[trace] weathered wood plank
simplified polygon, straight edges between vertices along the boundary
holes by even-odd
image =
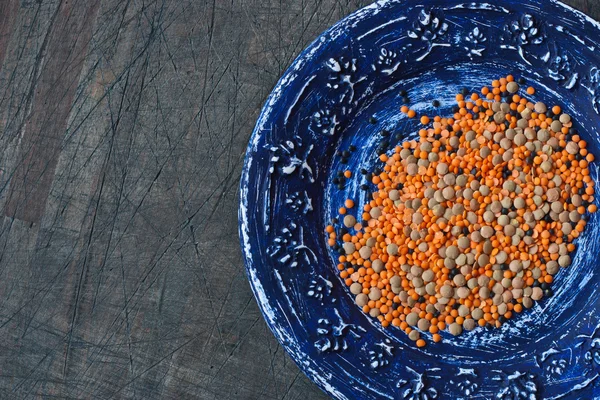
[[[36,69],[33,73],[36,80],[35,91],[31,93],[32,100],[31,113],[21,140],[19,165],[10,184],[5,212],[7,216],[30,222],[39,222],[43,214],[63,139],[63,135],[79,79],[79,74],[86,55],[99,0],[85,1],[62,2],[51,19],[48,33],[41,50],[43,57],[38,64],[40,70],[38,79]]]

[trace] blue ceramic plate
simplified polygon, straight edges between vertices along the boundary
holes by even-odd
[[[346,197],[361,199],[358,208],[363,206],[367,194],[358,187],[366,182],[357,170],[376,166],[376,148],[415,137],[416,122],[400,114],[401,91],[407,91],[413,108],[419,113],[450,115],[454,94],[464,87],[474,91],[494,79],[511,73],[539,89],[535,99],[563,106],[574,118],[591,151],[598,155],[600,116],[600,24],[557,1],[533,0],[483,2],[426,0],[420,2],[380,1],[340,21],[304,51],[279,81],[263,110],[249,144],[241,183],[240,236],[250,282],[269,327],[301,369],[324,390],[337,399],[505,399],[567,398],[588,399],[600,397],[600,267],[598,260],[600,245],[598,215],[592,217],[584,235],[579,238],[573,266],[560,272],[554,284],[555,295],[509,321],[500,329],[477,329],[455,338],[444,333],[442,341],[418,350],[399,329],[383,329],[377,321],[362,313],[335,270],[335,254],[327,247],[324,229]],[[341,191],[332,181],[338,170],[357,171]],[[352,145],[356,147],[345,166],[336,154]],[[437,111],[431,105],[434,98],[442,102]],[[379,134],[384,128],[392,133],[387,138]],[[598,169],[593,167],[592,175],[597,183]]]

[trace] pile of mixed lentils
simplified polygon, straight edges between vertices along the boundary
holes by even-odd
[[[442,340],[439,332],[446,329],[453,335],[485,326],[499,327],[509,319],[543,298],[553,296],[552,282],[559,270],[571,264],[571,254],[575,249],[573,242],[584,230],[588,213],[596,212],[594,201],[594,183],[590,176],[589,165],[595,159],[575,130],[570,116],[556,106],[549,108],[542,102],[533,103],[525,96],[536,94],[533,88],[522,89],[512,76],[500,79],[466,98],[465,93],[456,95],[457,104],[452,118],[422,116],[418,140],[406,141],[394,149],[393,154],[380,154],[384,168],[368,176],[377,189],[359,214],[356,210],[354,201],[349,198],[339,210],[342,227],[326,226],[330,245],[340,252],[338,268],[356,303],[366,313],[378,319],[385,328],[391,325],[401,328],[419,347],[427,345],[421,334],[429,332],[434,342]],[[404,105],[401,110],[410,118],[417,116],[415,111]],[[347,170],[343,175],[350,179],[351,173]]]

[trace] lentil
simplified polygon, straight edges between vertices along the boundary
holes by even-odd
[[[371,174],[363,172],[376,188],[360,213],[352,212],[357,208],[353,199],[347,199],[339,210],[341,227],[327,226],[328,244],[340,252],[338,268],[358,306],[384,325],[402,326],[419,348],[427,343],[417,328],[435,342],[441,341],[439,329],[446,329],[455,336],[480,326],[499,327],[514,315],[534,306],[534,302],[552,295],[553,276],[571,264],[572,242],[583,232],[587,219],[584,214],[596,212],[594,184],[589,176],[589,164],[595,160],[583,139],[572,132],[574,120],[558,106],[550,107],[541,102],[534,103],[518,94],[520,86],[511,76],[494,82],[494,90],[467,98],[462,94],[457,96],[458,110],[450,118],[421,116],[422,127],[417,140],[406,141],[379,157],[384,166]],[[404,105],[401,110],[410,118],[417,116],[415,111]],[[351,179],[353,174],[345,170],[337,179]],[[514,95],[502,103],[502,90]],[[536,93],[534,88],[526,88],[528,96]]]

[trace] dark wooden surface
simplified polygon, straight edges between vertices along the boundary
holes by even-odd
[[[0,206],[3,211],[0,229],[0,398],[262,399],[325,399],[325,395],[300,372],[266,328],[244,274],[237,232],[238,184],[245,148],[262,105],[277,79],[302,49],[327,27],[370,0],[0,0]],[[570,4],[599,19],[599,0],[569,0]]]

